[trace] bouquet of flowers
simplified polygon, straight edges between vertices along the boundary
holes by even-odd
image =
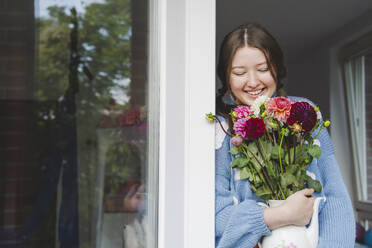
[[[322,189],[321,183],[306,174],[306,169],[311,163],[314,158],[319,158],[321,154],[320,142],[316,139],[322,129],[330,125],[330,121],[323,121],[318,107],[312,105],[307,102],[293,102],[288,98],[282,97],[267,98],[263,96],[257,99],[251,107],[243,105],[236,106],[230,113],[233,124],[233,129],[230,135],[233,148],[229,151],[235,157],[230,167],[237,168],[240,172],[240,178],[249,180],[251,189],[259,197],[267,201],[272,199],[277,200],[284,200],[292,194],[308,186],[318,192]],[[217,117],[210,113],[206,116],[208,120],[220,122]],[[319,128],[316,135],[312,138],[312,133]]]

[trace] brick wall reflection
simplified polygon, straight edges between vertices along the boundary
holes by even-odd
[[[33,83],[35,63],[35,33],[34,2],[29,0],[0,0],[0,162],[0,231],[8,235],[3,235],[0,240],[0,246],[21,243],[22,237],[11,237],[12,233],[24,225],[33,211],[35,201],[39,190],[42,173],[42,166],[38,163],[34,148],[37,141],[33,136],[32,115],[35,104],[32,100]],[[24,248],[29,247],[48,247],[54,242],[53,237],[50,241],[50,232],[45,232],[45,228],[40,228],[31,240],[19,246]],[[54,228],[53,219],[48,228]]]
[[[131,85],[130,83],[131,91],[131,98],[136,100],[134,103],[136,107],[140,106],[144,106],[146,104],[147,90],[147,75],[148,45],[147,41],[148,33],[148,0],[131,0],[132,31],[131,44]]]

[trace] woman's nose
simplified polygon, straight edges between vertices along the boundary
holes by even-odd
[[[250,72],[252,73],[249,73],[246,80],[246,84],[249,88],[253,88],[253,89],[257,87],[258,85],[259,87],[260,81],[257,74],[254,72]]]

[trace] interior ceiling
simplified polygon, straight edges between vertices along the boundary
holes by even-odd
[[[357,17],[365,13],[372,8],[372,0],[314,0],[310,1],[300,0],[217,0],[217,46],[218,48],[224,36],[235,27],[243,23],[254,22],[263,25],[277,39],[284,51],[288,60],[292,59],[306,49],[312,48],[334,32]]]

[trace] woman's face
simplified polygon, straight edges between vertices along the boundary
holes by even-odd
[[[260,49],[246,46],[238,49],[235,54],[232,60],[231,72],[229,77],[229,81],[232,93],[236,96],[239,104],[243,104],[251,106],[256,99],[261,96],[271,97],[276,90],[276,83],[269,69],[264,53]]]

